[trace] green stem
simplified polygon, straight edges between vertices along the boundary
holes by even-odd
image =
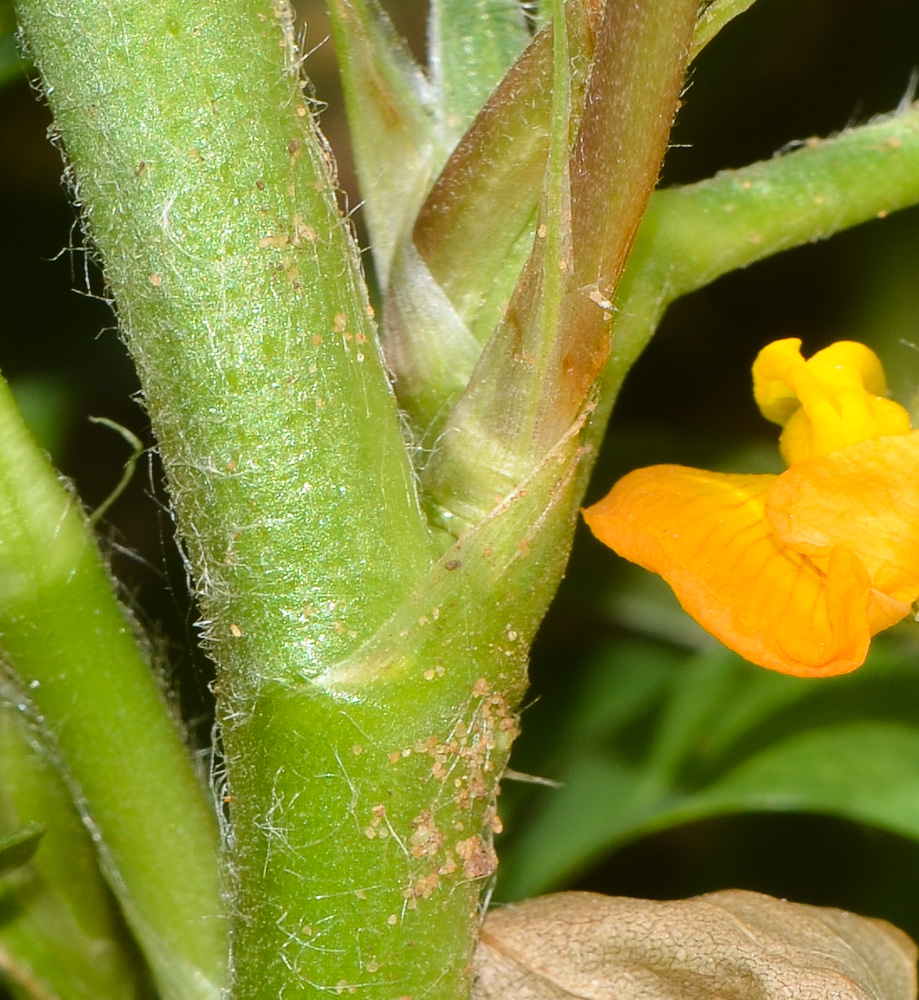
[[[64,488],[26,430],[5,383],[0,383],[0,652],[25,692],[51,757],[59,765],[85,821],[96,834],[102,867],[152,968],[165,998],[217,998],[224,980],[226,941],[217,873],[217,829],[213,806],[192,767],[177,727],[166,708],[152,670],[137,646],[133,627],[114,597],[110,580],[74,497]]]
[[[790,248],[823,239],[845,229],[919,203],[919,104],[908,109],[825,140],[811,140],[788,154],[716,176],[693,185],[656,191],[647,210],[617,296],[613,351],[606,370],[592,434],[598,441],[626,373],[649,341],[669,303],[727,273]]]
[[[311,878],[330,867],[339,845],[319,838],[319,849],[296,856],[279,848],[279,836],[310,838],[324,822],[327,783],[310,768],[312,747],[322,758],[340,708],[328,698],[318,699],[314,716],[291,714],[286,707],[335,663],[372,635],[429,566],[434,548],[415,498],[413,476],[358,270],[358,256],[341,219],[327,157],[301,93],[290,11],[283,3],[239,1],[192,7],[182,0],[85,0],[21,0],[20,14],[73,169],[76,188],[118,305],[125,339],[135,358],[176,508],[178,526],[199,593],[209,646],[218,663],[217,686],[232,831],[226,862],[233,878],[235,996],[295,995],[285,960],[302,929],[301,907],[316,906]],[[327,982],[339,957],[308,949],[317,966],[303,980]],[[404,965],[410,962],[405,931],[392,935]],[[283,781],[303,778],[294,796],[283,795]]]

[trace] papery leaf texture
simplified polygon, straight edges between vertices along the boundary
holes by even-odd
[[[755,1000],[913,1000],[916,996],[916,945],[902,932],[884,921],[862,917],[842,910],[798,904],[747,891],[729,890],[679,901],[652,901],[574,892],[541,897],[492,911],[483,925],[477,950],[475,1000]]]

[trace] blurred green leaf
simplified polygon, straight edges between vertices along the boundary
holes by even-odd
[[[376,0],[332,0],[327,4],[340,68],[357,169],[378,280],[385,289],[396,243],[410,226],[427,191],[461,133],[459,129],[447,121],[436,92]]]
[[[430,69],[448,120],[464,131],[483,105],[504,74],[528,43],[530,37],[522,5],[516,0],[432,0],[429,27]]]
[[[720,647],[691,656],[669,655],[647,642],[621,643],[602,652],[588,667],[578,692],[557,719],[555,744],[538,758],[541,772],[562,783],[561,789],[535,791],[523,805],[530,813],[522,833],[502,846],[500,898],[520,898],[560,884],[601,855],[640,836],[700,818],[749,811],[808,811],[848,818],[919,840],[919,718],[919,673],[915,670],[916,646],[895,633],[879,639],[867,664],[851,675],[815,682],[762,671]],[[637,698],[638,677],[644,689]]]
[[[43,824],[31,822],[19,830],[4,836],[0,836],[0,876],[4,875],[27,863],[32,858],[45,831]]]
[[[148,995],[145,968],[97,864],[96,849],[57,770],[36,743],[36,734],[18,705],[25,702],[4,684],[0,693],[0,875],[0,977],[16,997],[40,1000],[137,1000]]]
[[[43,373],[36,375],[21,375],[10,381],[10,389],[27,425],[40,447],[56,461],[61,455],[72,428],[72,420],[75,397],[73,389],[66,379],[54,374]]]
[[[8,0],[0,0],[0,88],[22,77],[25,70],[25,65],[21,57],[16,35],[16,20],[12,5]]]

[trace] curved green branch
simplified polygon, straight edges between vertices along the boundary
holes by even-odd
[[[919,106],[915,106],[824,140],[807,140],[791,152],[684,187],[656,191],[644,217],[630,260],[616,297],[613,350],[604,377],[602,397],[595,420],[595,434],[598,438],[624,377],[653,334],[667,306],[681,296],[709,284],[721,276],[792,247],[824,239],[840,231],[919,203]]]

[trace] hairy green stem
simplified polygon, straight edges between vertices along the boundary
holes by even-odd
[[[330,161],[301,90],[290,13],[286,5],[241,0],[198,8],[176,0],[64,3],[57,0],[23,0],[18,8],[71,165],[75,188],[116,300],[126,341],[137,363],[176,509],[178,526],[200,597],[207,639],[219,666],[217,686],[232,833],[226,858],[232,885],[234,996],[292,996],[332,977],[339,957],[313,949],[311,970],[294,981],[286,964],[290,932],[282,917],[316,901],[305,872],[324,872],[342,845],[320,841],[322,848],[296,860],[279,849],[286,828],[310,838],[323,821],[327,783],[309,770],[309,746],[326,747],[338,708],[326,695],[314,702],[315,713],[290,713],[291,700],[377,629],[429,565],[434,549],[416,502],[411,468],[376,340],[352,242],[336,204]],[[305,768],[308,780],[294,797],[279,798],[279,785]],[[396,928],[396,950],[409,965],[405,935]]]

